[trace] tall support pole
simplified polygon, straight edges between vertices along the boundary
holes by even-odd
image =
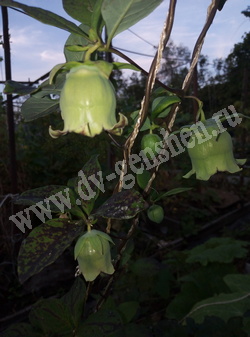
[[[16,158],[15,135],[15,126],[14,119],[13,104],[12,95],[8,94],[6,102],[7,110],[7,115],[9,146],[9,156],[10,160],[9,165],[9,170],[11,182],[11,191],[13,194],[17,193],[17,171]],[[11,72],[11,65],[10,48],[9,33],[9,29],[8,14],[7,7],[1,6],[2,13],[3,35],[4,58],[5,64],[5,75],[6,81],[12,79]]]

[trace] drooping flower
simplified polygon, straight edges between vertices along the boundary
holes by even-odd
[[[113,243],[112,239],[107,234],[97,230],[91,230],[86,233],[80,237],[76,243],[74,250],[74,255],[78,262],[80,271],[83,275],[86,281],[91,281],[95,280],[98,275],[102,272],[109,274],[113,274],[114,268],[111,262],[110,246],[110,242]]]
[[[233,173],[240,171],[242,169],[237,165],[243,165],[246,161],[246,159],[235,159],[233,153],[233,145],[231,135],[226,131],[220,130],[214,119],[209,119],[204,121],[201,128],[201,122],[197,124],[197,128],[193,128],[193,132],[188,143],[188,153],[192,163],[192,169],[187,174],[182,177],[189,178],[192,174],[196,174],[197,179],[206,181],[214,174],[218,171],[226,171]]]
[[[53,130],[50,126],[49,131],[51,137],[56,138],[69,132],[79,133],[91,137],[99,134],[104,130],[117,135],[121,135],[123,129],[127,124],[127,118],[121,114],[119,122],[116,121],[116,101],[115,92],[109,77],[112,67],[106,62],[101,61],[97,62],[77,63],[70,70],[66,76],[66,80],[62,89],[60,97],[60,106],[62,119],[64,120],[64,130]]]

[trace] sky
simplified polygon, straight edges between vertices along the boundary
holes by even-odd
[[[43,24],[19,12],[9,9],[9,24],[11,39],[11,49],[12,79],[16,81],[33,81],[41,76],[51,70],[53,66],[59,63],[65,62],[63,51],[64,44],[70,33],[58,28]],[[241,11],[246,9],[250,4],[248,0],[228,0],[225,5],[222,11],[218,11],[214,20],[213,24],[208,33],[201,53],[208,56],[210,62],[216,58],[225,58],[233,48],[234,44],[242,41],[242,37],[245,32],[249,32],[250,28],[250,20],[243,15]],[[168,10],[169,0],[164,0],[159,7],[147,17],[129,29],[147,41],[146,42],[127,30],[116,36],[113,41],[113,46],[144,54],[150,56],[145,56],[124,52],[126,54],[146,70],[148,70],[152,61],[155,50],[154,46],[158,45],[159,39]],[[176,14],[171,38],[176,45],[182,44],[192,50],[205,21],[207,9],[212,0],[177,0]],[[23,0],[18,2],[20,2],[52,11],[76,23],[78,23],[69,17],[63,9],[61,0]],[[0,81],[5,80],[4,69],[4,62],[0,62]],[[1,30],[0,35],[2,35],[2,17],[0,17],[0,24]],[[0,48],[0,56],[4,56],[3,48]]]

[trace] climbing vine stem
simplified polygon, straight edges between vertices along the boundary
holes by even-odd
[[[208,8],[207,13],[207,18],[204,26],[198,38],[194,47],[191,60],[191,64],[188,72],[183,82],[182,87],[183,92],[187,91],[190,85],[193,76],[194,70],[198,62],[198,61],[204,41],[206,35],[213,21],[217,11],[219,7],[220,0],[212,0],[212,1]],[[180,108],[180,103],[173,105],[173,106],[167,118],[167,126],[165,135],[163,135],[163,146],[165,150],[167,146],[166,141],[170,132],[171,132],[177,113]],[[159,169],[160,163],[162,163],[156,159],[155,159],[159,164],[155,165],[150,179],[144,191],[144,194],[148,192],[156,176],[156,173]],[[160,151],[158,158],[161,154]]]
[[[122,167],[119,182],[117,187],[117,191],[121,191],[124,177],[131,152],[133,146],[140,129],[144,122],[146,118],[150,101],[150,97],[153,87],[155,83],[157,73],[159,69],[163,51],[165,46],[169,39],[172,30],[174,19],[175,13],[175,9],[177,0],[170,0],[169,8],[167,16],[160,39],[158,49],[152,62],[146,83],[145,94],[141,102],[141,106],[135,126],[132,133],[128,138],[124,146],[124,155]]]

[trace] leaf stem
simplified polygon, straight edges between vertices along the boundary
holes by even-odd
[[[200,100],[195,96],[184,96],[184,98],[190,98],[195,100],[198,104],[198,109],[197,120],[198,120],[200,116],[201,123],[202,122],[204,123],[206,120],[204,112],[202,108],[203,106],[203,102]]]
[[[101,42],[99,40],[98,42],[87,50],[84,56],[84,62],[89,61],[92,53],[94,52],[101,46]]]

